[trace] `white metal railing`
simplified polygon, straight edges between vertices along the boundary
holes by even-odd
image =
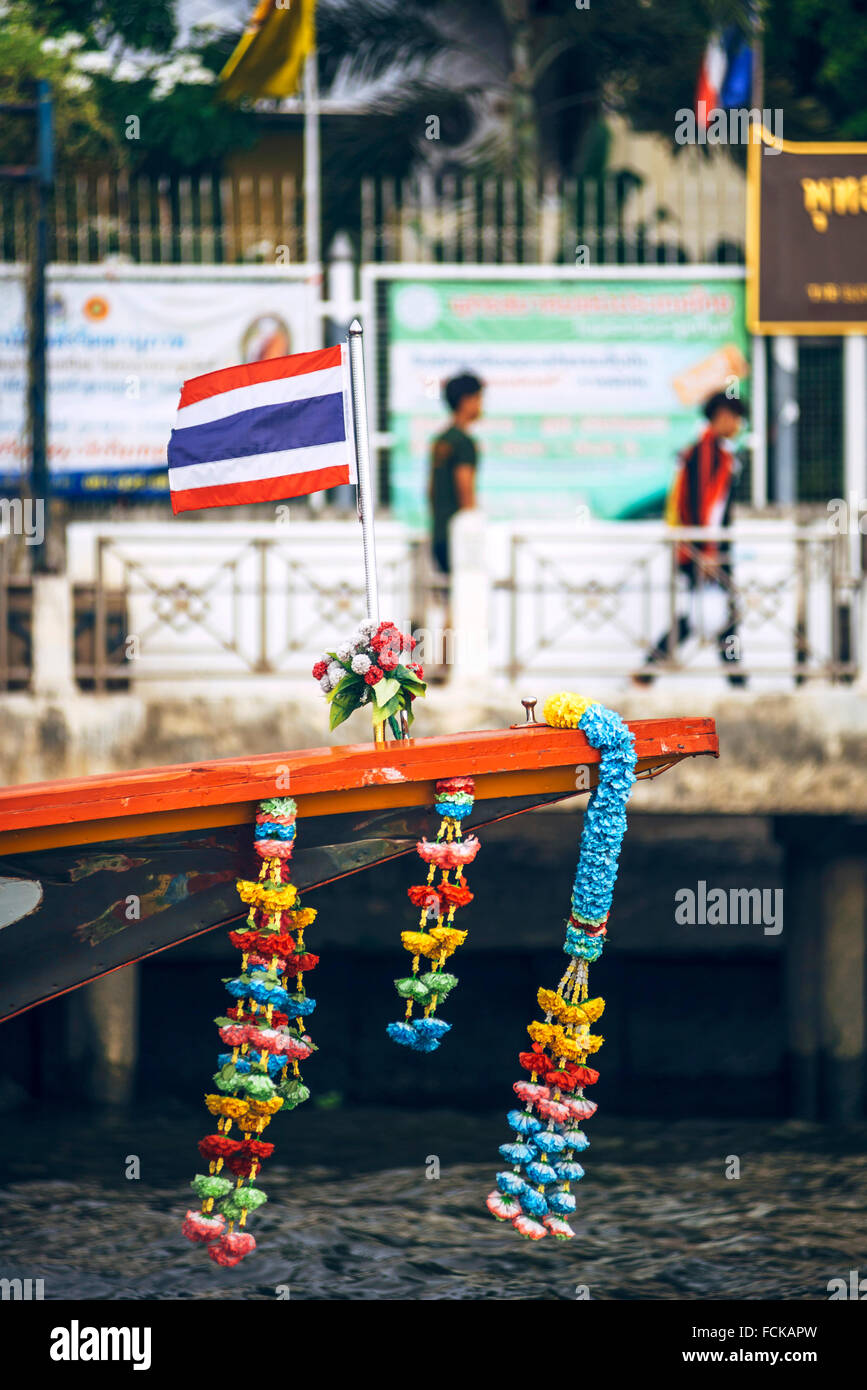
[[[286,522],[269,523],[158,523],[107,527],[94,523],[75,523],[68,528],[69,577],[77,592],[81,625],[87,612],[93,636],[78,631],[77,680],[98,690],[139,682],[258,675],[306,676],[323,647],[348,635],[365,614],[360,529],[355,521]],[[383,612],[408,616],[412,584],[413,544],[404,527],[384,522],[377,531]]]
[[[464,513],[456,521],[451,601],[429,566],[423,537],[396,522],[381,521],[377,534],[383,614],[426,631],[450,629],[442,648],[455,673],[481,683],[530,675],[622,677],[638,673],[709,678],[742,674],[773,682],[852,679],[859,669],[860,588],[848,571],[848,540],[821,524],[802,528],[783,521],[743,521],[729,530],[671,529],[657,522],[583,524],[486,522],[480,513]],[[322,646],[340,640],[363,615],[363,572],[359,526],[354,521],[121,525],[74,524],[69,527],[69,578],[76,591],[77,679],[98,690],[161,679],[272,675],[306,677]],[[691,560],[693,584],[687,582],[679,561]],[[714,559],[707,550],[709,542],[723,548]],[[419,654],[436,661],[436,650]]]
[[[807,679],[847,679],[856,674],[859,589],[848,571],[848,540],[823,525],[799,527],[780,521],[742,522],[730,529],[669,528],[660,523],[597,523],[565,529],[557,525],[520,528],[510,524],[491,525],[486,562],[492,578],[490,625],[491,668],[512,680],[529,672],[554,673],[580,667],[582,673],[604,676],[691,674]]]

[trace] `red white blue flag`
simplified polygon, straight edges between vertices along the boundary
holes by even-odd
[[[174,513],[203,508],[287,499],[356,481],[347,346],[340,346],[226,368],[184,382],[177,417],[167,450],[172,508]]]
[[[710,39],[704,54],[698,78],[696,92],[696,111],[700,127],[706,128],[708,116],[708,112],[719,107],[719,100],[727,66],[725,50],[718,35],[714,34]]]
[[[749,39],[734,26],[730,26],[721,34],[715,33],[711,35],[704,54],[697,82],[695,105],[698,129],[706,130],[713,111],[751,105],[752,51]]]

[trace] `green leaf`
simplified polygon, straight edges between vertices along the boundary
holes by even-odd
[[[355,692],[346,692],[333,700],[331,704],[329,726],[331,731],[348,718],[358,706],[358,700]]]
[[[372,714],[374,725],[380,725],[386,722],[390,717],[399,713],[402,706],[400,700],[400,696],[396,696],[382,707],[372,706]]]
[[[403,665],[399,665],[392,674],[401,681],[402,684],[409,687],[416,693],[424,693],[425,687],[425,682],[418,677],[416,673]]]
[[[363,679],[354,673],[350,673],[340,679],[337,685],[328,694],[326,698],[331,702],[337,697],[351,691],[357,696],[360,694],[364,684]]]
[[[374,697],[378,706],[383,707],[390,703],[393,698],[398,692],[400,688],[400,683],[392,678],[388,677],[383,678],[373,686]]]

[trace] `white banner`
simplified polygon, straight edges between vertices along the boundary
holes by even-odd
[[[199,271],[196,267],[96,269],[76,272],[76,268],[53,267],[49,273],[47,293],[48,355],[48,435],[49,463],[57,492],[82,495],[167,492],[166,449],[183,380],[224,367],[320,347],[315,306],[317,291],[312,280],[254,268]],[[26,452],[26,344],[24,284],[20,270],[9,268],[0,277],[0,478],[8,484],[21,472]]]

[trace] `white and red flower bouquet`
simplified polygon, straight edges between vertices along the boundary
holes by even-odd
[[[370,704],[374,726],[388,722],[395,739],[404,737],[401,716],[405,715],[407,725],[413,721],[412,702],[426,691],[422,666],[410,659],[417,639],[400,631],[392,622],[367,619],[361,623],[353,637],[322,657],[313,667],[312,673],[331,704],[330,728],[334,729],[359,707]]]

